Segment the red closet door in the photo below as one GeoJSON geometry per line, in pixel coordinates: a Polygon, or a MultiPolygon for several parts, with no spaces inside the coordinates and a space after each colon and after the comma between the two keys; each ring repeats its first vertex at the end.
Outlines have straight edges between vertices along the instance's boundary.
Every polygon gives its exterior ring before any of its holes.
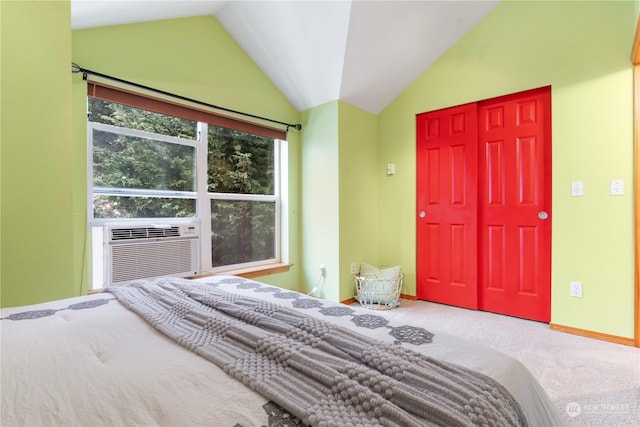
{"type": "Polygon", "coordinates": [[[543,88],[486,101],[479,103],[478,110],[479,137],[478,196],[479,285],[478,304],[479,309],[546,322],[550,322],[551,262],[551,157],[550,88],[543,88]]]}
{"type": "Polygon", "coordinates": [[[477,116],[476,103],[417,115],[417,298],[469,308],[477,308],[477,116]]]}

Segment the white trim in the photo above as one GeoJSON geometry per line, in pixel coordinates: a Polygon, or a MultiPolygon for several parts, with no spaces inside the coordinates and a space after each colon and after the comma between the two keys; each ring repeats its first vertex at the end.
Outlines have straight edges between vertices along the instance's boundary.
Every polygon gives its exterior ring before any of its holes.
{"type": "Polygon", "coordinates": [[[93,188],[93,193],[96,194],[118,196],[158,197],[169,198],[174,198],[197,199],[197,191],[184,191],[162,190],[143,189],[133,188],[94,187],[93,188]]]}
{"type": "Polygon", "coordinates": [[[276,198],[275,203],[274,233],[275,237],[274,246],[274,254],[276,260],[280,260],[281,240],[281,225],[280,221],[281,211],[281,204],[280,197],[281,191],[280,182],[280,175],[282,168],[281,159],[280,140],[275,139],[273,142],[274,144],[274,162],[273,166],[274,170],[274,197],[276,198]]]}
{"type": "MultiPolygon", "coordinates": [[[[218,274],[233,270],[248,269],[255,267],[272,265],[273,264],[281,264],[281,262],[274,258],[270,259],[257,261],[237,264],[233,264],[215,267],[209,267],[208,269],[202,268],[204,272],[218,274]]],[[[211,264],[211,262],[208,263],[211,264]]]]}
{"type": "Polygon", "coordinates": [[[277,202],[278,197],[275,195],[248,194],[232,193],[207,193],[207,196],[212,200],[224,200],[247,201],[256,201],[273,202],[277,202]]]}
{"type": "Polygon", "coordinates": [[[285,139],[276,141],[278,145],[279,161],[279,168],[276,176],[279,199],[277,231],[277,258],[283,263],[289,263],[289,202],[289,183],[288,164],[289,160],[288,153],[288,143],[285,139]]]}
{"type": "Polygon", "coordinates": [[[201,237],[200,241],[201,247],[201,260],[200,264],[202,270],[210,269],[212,253],[211,246],[211,211],[209,198],[201,196],[207,194],[208,182],[208,123],[198,122],[198,139],[196,169],[196,186],[197,192],[201,195],[197,200],[197,215],[200,221],[200,231],[201,237]]]}
{"type": "Polygon", "coordinates": [[[97,130],[111,133],[118,134],[140,138],[188,146],[197,147],[198,141],[189,139],[171,136],[134,129],[93,122],[89,122],[92,127],[97,130]]]}
{"type": "Polygon", "coordinates": [[[93,192],[93,127],[94,123],[88,121],[87,132],[87,206],[87,218],[88,228],[90,231],[95,223],[93,200],[94,199],[93,192]]]}

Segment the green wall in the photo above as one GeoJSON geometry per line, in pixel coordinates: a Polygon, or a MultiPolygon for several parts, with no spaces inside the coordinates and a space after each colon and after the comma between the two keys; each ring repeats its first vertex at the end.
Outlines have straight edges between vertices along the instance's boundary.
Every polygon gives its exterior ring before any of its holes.
{"type": "Polygon", "coordinates": [[[386,226],[380,228],[378,245],[381,258],[400,259],[404,268],[408,292],[415,293],[415,114],[548,85],[552,86],[553,223],[552,252],[552,323],[627,337],[633,337],[633,205],[632,68],[629,60],[635,25],[634,2],[509,2],[500,4],[466,36],[444,55],[379,115],[379,168],[395,157],[398,172],[394,180],[379,179],[379,221],[386,226]],[[609,196],[609,179],[620,178],[625,179],[625,195],[609,196]],[[584,180],[585,196],[579,198],[569,196],[572,180],[584,180]],[[583,281],[583,298],[569,297],[569,281],[583,281]]]}
{"type": "Polygon", "coordinates": [[[340,238],[339,231],[339,171],[338,167],[339,153],[339,130],[338,126],[339,114],[339,101],[334,101],[306,111],[302,113],[302,127],[301,186],[302,190],[301,199],[302,221],[300,238],[302,243],[303,279],[309,293],[316,284],[318,289],[312,294],[335,300],[339,299],[339,255],[338,250],[340,238]],[[320,265],[326,265],[326,277],[321,278],[319,271],[320,265]]]}
{"type": "Polygon", "coordinates": [[[350,299],[354,294],[354,284],[350,269],[352,263],[356,264],[357,270],[363,261],[375,265],[395,263],[395,260],[381,260],[378,255],[377,236],[379,225],[377,209],[378,203],[377,178],[386,174],[386,168],[378,168],[377,129],[377,116],[346,103],[339,102],[339,159],[338,163],[339,179],[339,251],[338,278],[340,286],[339,301],[350,299]]]}
{"type": "Polygon", "coordinates": [[[71,81],[70,66],[71,58],[70,5],[69,1],[39,2],[0,2],[1,18],[1,112],[1,239],[2,269],[0,275],[0,304],[4,306],[19,305],[78,295],[80,291],[79,274],[77,266],[80,261],[74,246],[77,242],[74,224],[77,219],[72,190],[72,170],[69,165],[73,157],[71,125],[71,81]]]}
{"type": "Polygon", "coordinates": [[[85,68],[116,76],[120,78],[236,110],[267,116],[272,119],[297,122],[299,115],[285,98],[212,16],[198,17],[113,26],[73,31],[73,61],[85,68]]]}
{"type": "Polygon", "coordinates": [[[378,171],[377,116],[341,101],[334,101],[303,112],[302,189],[302,250],[304,282],[309,291],[318,283],[318,289],[313,295],[340,301],[350,299],[355,293],[350,267],[353,262],[358,270],[361,261],[378,265],[378,249],[376,244],[378,228],[377,212],[378,202],[377,177],[385,172],[378,171]],[[327,275],[322,280],[318,272],[320,265],[326,265],[327,275]]]}

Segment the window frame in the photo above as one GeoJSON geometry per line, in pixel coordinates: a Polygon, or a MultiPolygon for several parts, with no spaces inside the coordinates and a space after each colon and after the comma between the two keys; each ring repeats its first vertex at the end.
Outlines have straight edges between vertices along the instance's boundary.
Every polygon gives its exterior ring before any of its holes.
{"type": "MultiPolygon", "coordinates": [[[[91,196],[98,194],[117,196],[127,195],[136,196],[162,196],[168,198],[197,198],[197,184],[196,191],[158,190],[131,188],[101,187],[97,187],[98,192],[93,184],[93,131],[95,130],[133,137],[168,143],[192,147],[194,148],[197,166],[198,150],[198,140],[192,140],[123,127],[95,122],[88,121],[88,144],[90,148],[89,168],[91,191],[91,196]]],[[[90,212],[90,217],[95,221],[93,217],[93,197],[88,201],[90,212]]],[[[101,217],[96,220],[102,220],[101,217]]],[[[108,221],[111,219],[104,219],[108,221]]]]}
{"type": "Polygon", "coordinates": [[[288,183],[285,173],[283,177],[283,170],[287,170],[285,162],[283,166],[282,153],[286,148],[286,141],[274,138],[274,195],[208,192],[208,140],[203,140],[203,136],[208,135],[208,123],[198,122],[197,140],[202,141],[201,150],[204,154],[197,153],[197,189],[205,189],[203,196],[197,198],[197,210],[200,223],[201,241],[201,269],[214,274],[283,263],[283,236],[282,231],[284,227],[282,211],[283,198],[282,183],[288,183]],[[274,258],[238,264],[232,264],[216,267],[212,267],[212,250],[210,240],[203,236],[211,236],[211,202],[214,200],[270,202],[275,202],[275,225],[274,258]]]}
{"type": "Polygon", "coordinates": [[[87,118],[88,192],[87,208],[88,212],[88,228],[101,227],[108,223],[123,223],[188,222],[196,220],[200,223],[200,268],[202,275],[254,271],[263,268],[267,271],[280,268],[288,263],[288,216],[282,206],[287,206],[288,170],[288,148],[285,131],[264,127],[260,125],[218,115],[171,102],[91,82],[88,86],[88,97],[90,97],[196,121],[197,125],[196,139],[187,139],[90,121],[87,118]],[[93,180],[93,130],[114,131],[131,136],[195,147],[196,154],[195,167],[195,192],[185,191],[111,188],[101,187],[94,191],[93,180]],[[231,193],[208,193],[208,125],[220,126],[255,134],[273,139],[274,157],[274,195],[231,193]],[[211,204],[212,200],[229,200],[271,202],[275,203],[274,234],[274,258],[237,264],[213,267],[212,262],[211,231],[211,204]],[[195,217],[165,218],[94,218],[94,198],[96,194],[114,195],[153,196],[184,198],[195,198],[196,212],[195,217]],[[214,117],[222,117],[212,123],[208,120],[202,121],[214,117]],[[227,125],[241,123],[238,128],[227,125]],[[181,114],[172,114],[176,110],[181,114]],[[254,131],[261,128],[261,132],[254,131]]]}

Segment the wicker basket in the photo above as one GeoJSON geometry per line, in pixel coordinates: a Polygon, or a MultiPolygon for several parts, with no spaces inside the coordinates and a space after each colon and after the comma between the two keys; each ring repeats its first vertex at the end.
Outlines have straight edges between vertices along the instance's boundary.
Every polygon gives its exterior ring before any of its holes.
{"type": "Polygon", "coordinates": [[[368,274],[364,276],[355,275],[354,280],[357,293],[356,298],[363,307],[376,310],[384,310],[391,309],[399,305],[399,299],[403,278],[402,273],[396,278],[382,278],[368,274]]]}

